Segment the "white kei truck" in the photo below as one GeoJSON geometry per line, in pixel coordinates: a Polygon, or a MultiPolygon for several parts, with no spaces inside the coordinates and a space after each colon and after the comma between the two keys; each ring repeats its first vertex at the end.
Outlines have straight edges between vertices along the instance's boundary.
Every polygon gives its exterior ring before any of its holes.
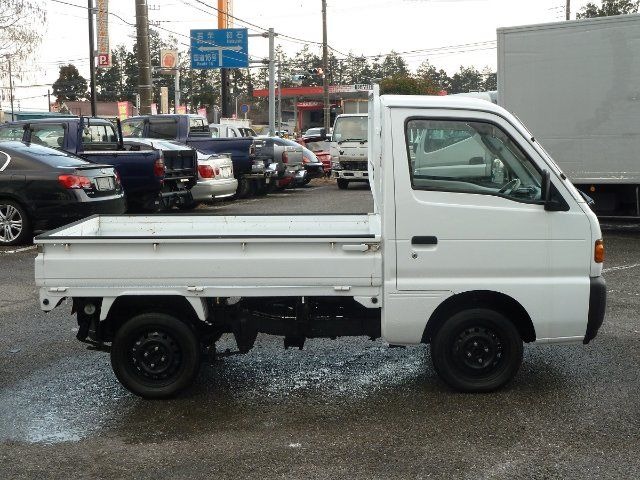
{"type": "Polygon", "coordinates": [[[338,188],[344,190],[348,188],[349,183],[369,181],[368,154],[368,116],[365,112],[361,114],[342,114],[337,116],[334,122],[330,150],[332,165],[332,177],[336,179],[338,188]]]}
{"type": "Polygon", "coordinates": [[[462,97],[378,96],[377,90],[369,97],[369,169],[375,208],[368,215],[166,216],[94,216],[39,236],[35,272],[41,308],[48,312],[70,297],[79,326],[78,339],[109,353],[116,378],[130,391],[145,398],[168,398],[192,384],[203,359],[215,358],[216,343],[225,332],[235,335],[239,354],[250,351],[258,333],[284,336],[284,346],[302,348],[306,338],[353,336],[380,337],[392,346],[428,343],[437,374],[453,389],[468,392],[496,391],[514,377],[521,363],[524,343],[587,343],[594,338],[604,319],[606,288],[601,274],[604,251],[598,220],[585,200],[517,118],[490,102],[462,97]]]}

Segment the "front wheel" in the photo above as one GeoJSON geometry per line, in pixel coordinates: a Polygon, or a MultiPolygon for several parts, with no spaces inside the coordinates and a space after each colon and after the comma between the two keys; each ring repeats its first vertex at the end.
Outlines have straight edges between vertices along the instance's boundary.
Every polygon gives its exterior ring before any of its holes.
{"type": "Polygon", "coordinates": [[[348,189],[349,180],[339,179],[337,179],[337,184],[338,188],[344,190],[348,189]]]}
{"type": "Polygon", "coordinates": [[[0,246],[20,245],[26,243],[31,240],[31,225],[26,212],[18,203],[11,200],[0,200],[0,246]]]}
{"type": "Polygon", "coordinates": [[[431,344],[432,359],[435,369],[441,378],[452,388],[465,392],[490,392],[502,387],[514,377],[522,363],[523,345],[518,331],[511,321],[498,311],[482,308],[475,308],[458,312],[445,321],[432,339],[431,344]]]}
{"type": "Polygon", "coordinates": [[[186,324],[173,316],[162,313],[146,313],[135,316],[125,323],[117,332],[112,343],[111,354],[112,369],[122,385],[133,393],[144,398],[155,399],[171,397],[191,385],[197,374],[200,366],[200,344],[193,330],[186,324]]]}

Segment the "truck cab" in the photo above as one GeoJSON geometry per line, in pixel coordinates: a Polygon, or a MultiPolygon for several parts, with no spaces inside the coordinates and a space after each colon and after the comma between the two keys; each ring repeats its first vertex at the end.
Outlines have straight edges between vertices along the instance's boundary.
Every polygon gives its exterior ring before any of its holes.
{"type": "Polygon", "coordinates": [[[367,114],[343,114],[337,116],[334,124],[330,149],[332,161],[332,176],[337,180],[337,184],[340,189],[347,189],[350,182],[369,182],[368,161],[367,157],[368,147],[368,139],[367,130],[368,118],[367,114]]]}

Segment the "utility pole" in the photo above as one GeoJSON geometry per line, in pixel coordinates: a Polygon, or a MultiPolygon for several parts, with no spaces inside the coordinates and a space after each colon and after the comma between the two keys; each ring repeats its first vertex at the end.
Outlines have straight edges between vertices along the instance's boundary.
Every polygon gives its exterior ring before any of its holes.
{"type": "Polygon", "coordinates": [[[10,55],[7,54],[6,56],[8,63],[9,82],[10,96],[11,119],[11,121],[14,121],[14,102],[13,91],[12,76],[11,63],[11,59],[10,55]]]}
{"type": "Polygon", "coordinates": [[[274,47],[275,39],[274,28],[269,28],[268,32],[269,46],[269,104],[268,108],[269,112],[269,136],[275,136],[275,57],[275,45],[274,47]]]}
{"type": "MultiPolygon", "coordinates": [[[[230,118],[229,105],[229,70],[226,68],[220,68],[221,80],[221,103],[222,117],[226,118],[230,118]]],[[[228,2],[225,0],[218,0],[218,29],[224,29],[228,27],[228,15],[227,6],[228,2]]],[[[218,55],[222,55],[222,51],[220,51],[218,55]]]]}
{"type": "Polygon", "coordinates": [[[48,111],[51,112],[51,103],[50,96],[50,92],[49,88],[47,92],[48,104],[48,111]]]}
{"type": "Polygon", "coordinates": [[[570,20],[570,6],[571,0],[566,0],[566,19],[567,21],[570,20]]]}
{"type": "Polygon", "coordinates": [[[94,17],[95,11],[93,7],[93,0],[88,0],[88,17],[89,39],[90,54],[89,57],[90,79],[90,91],[91,113],[92,116],[96,116],[97,112],[96,99],[96,83],[95,60],[95,48],[94,25],[94,17]]]}
{"type": "Polygon", "coordinates": [[[178,111],[178,107],[180,104],[181,99],[180,98],[180,71],[178,65],[176,65],[174,80],[174,111],[177,115],[178,111]]]}
{"type": "Polygon", "coordinates": [[[282,100],[282,96],[281,92],[282,88],[281,77],[281,69],[282,67],[281,58],[279,55],[278,64],[278,91],[277,93],[278,97],[278,101],[277,106],[278,104],[277,120],[278,130],[282,136],[282,106],[281,104],[282,100]]]}
{"type": "Polygon", "coordinates": [[[323,89],[324,111],[324,128],[328,134],[330,127],[330,112],[328,80],[328,58],[327,35],[326,0],[322,0],[322,10],[323,32],[323,89]]]}
{"type": "Polygon", "coordinates": [[[146,115],[151,114],[152,90],[151,64],[149,46],[148,21],[148,6],[146,0],[136,0],[136,17],[137,39],[137,55],[139,71],[138,88],[140,96],[140,110],[139,114],[146,115]]]}

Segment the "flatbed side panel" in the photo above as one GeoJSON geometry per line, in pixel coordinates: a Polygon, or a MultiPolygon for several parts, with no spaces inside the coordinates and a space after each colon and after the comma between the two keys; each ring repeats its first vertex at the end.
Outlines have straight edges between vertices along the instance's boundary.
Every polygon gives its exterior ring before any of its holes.
{"type": "Polygon", "coordinates": [[[365,238],[354,238],[337,241],[315,241],[288,239],[273,239],[269,241],[225,241],[190,243],[163,243],[145,242],[46,244],[36,261],[38,268],[36,282],[40,287],[93,287],[134,286],[138,287],[195,286],[328,286],[365,287],[381,285],[382,258],[377,243],[365,238]]]}
{"type": "Polygon", "coordinates": [[[151,240],[158,239],[179,241],[185,238],[200,238],[204,241],[213,238],[222,238],[226,237],[240,239],[244,236],[251,238],[266,237],[314,237],[318,238],[343,237],[380,238],[380,221],[378,215],[314,215],[226,216],[192,215],[153,216],[137,215],[106,215],[93,217],[58,229],[37,237],[36,243],[54,243],[60,241],[73,241],[79,243],[100,239],[105,240],[132,239],[151,240]]]}

